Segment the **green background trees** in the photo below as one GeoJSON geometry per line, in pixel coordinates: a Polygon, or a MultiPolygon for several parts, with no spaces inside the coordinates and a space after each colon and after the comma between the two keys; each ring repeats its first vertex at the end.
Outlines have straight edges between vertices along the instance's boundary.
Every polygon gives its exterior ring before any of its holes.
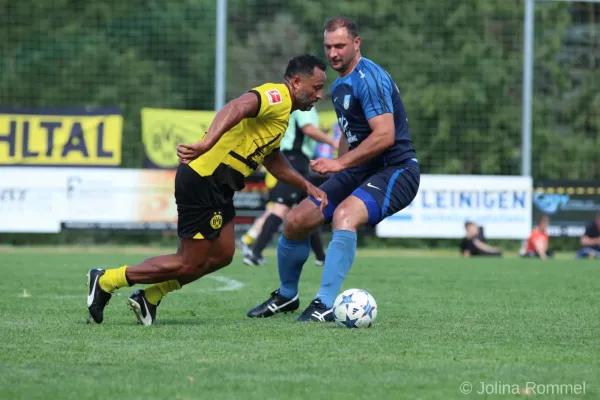
{"type": "MultiPolygon", "coordinates": [[[[520,174],[523,3],[519,0],[421,0],[415,3],[386,0],[331,2],[316,0],[229,0],[228,14],[227,93],[228,99],[267,79],[279,79],[288,58],[303,51],[322,55],[322,29],[325,18],[344,14],[357,20],[363,41],[363,54],[386,67],[399,85],[408,113],[412,132],[425,173],[495,174],[520,174]]],[[[75,0],[11,2],[0,0],[0,106],[13,107],[120,105],[124,111],[124,167],[142,166],[142,153],[139,109],[144,106],[212,110],[214,96],[215,0],[128,1],[100,0],[89,3],[75,0]]],[[[600,123],[600,46],[596,38],[598,5],[570,6],[563,2],[536,5],[534,128],[533,173],[536,178],[600,179],[598,130],[600,123]]],[[[329,97],[325,99],[319,109],[331,108],[329,97]]],[[[332,81],[335,75],[330,71],[328,81],[332,81]]]]}

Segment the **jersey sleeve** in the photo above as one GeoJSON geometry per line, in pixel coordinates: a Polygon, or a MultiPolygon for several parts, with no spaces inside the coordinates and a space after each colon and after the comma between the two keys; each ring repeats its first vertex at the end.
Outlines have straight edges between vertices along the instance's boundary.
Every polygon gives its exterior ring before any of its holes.
{"type": "Polygon", "coordinates": [[[365,116],[367,120],[386,113],[393,113],[392,91],[393,89],[391,79],[387,73],[377,70],[367,72],[359,79],[358,90],[358,96],[365,116]]]}
{"type": "Polygon", "coordinates": [[[318,126],[319,123],[318,118],[318,114],[314,106],[311,110],[307,111],[301,111],[295,112],[295,120],[299,128],[301,128],[307,125],[313,125],[318,126]]]}
{"type": "Polygon", "coordinates": [[[291,106],[291,100],[288,93],[285,92],[280,85],[272,85],[267,84],[251,89],[250,92],[255,93],[259,99],[259,109],[255,118],[271,119],[286,118],[286,113],[289,113],[291,106]]]}

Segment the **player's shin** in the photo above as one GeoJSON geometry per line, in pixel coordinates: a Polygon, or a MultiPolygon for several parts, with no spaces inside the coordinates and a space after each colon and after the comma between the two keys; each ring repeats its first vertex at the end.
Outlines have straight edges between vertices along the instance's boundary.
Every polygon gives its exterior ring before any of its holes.
{"type": "Polygon", "coordinates": [[[288,240],[283,234],[279,240],[277,252],[279,276],[281,284],[280,287],[280,295],[289,299],[293,298],[298,292],[298,284],[304,263],[306,262],[310,253],[310,247],[308,238],[300,240],[288,240]]]}
{"type": "Polygon", "coordinates": [[[345,278],[352,265],[356,254],[357,238],[356,232],[345,230],[337,230],[333,232],[332,239],[328,247],[322,277],[320,289],[316,297],[320,299],[322,303],[331,308],[345,278]]]}
{"type": "Polygon", "coordinates": [[[219,258],[209,257],[206,263],[203,267],[189,268],[182,272],[180,278],[154,284],[144,289],[146,298],[152,305],[157,305],[165,295],[179,289],[183,286],[195,281],[206,275],[207,275],[220,269],[227,265],[219,258]]]}

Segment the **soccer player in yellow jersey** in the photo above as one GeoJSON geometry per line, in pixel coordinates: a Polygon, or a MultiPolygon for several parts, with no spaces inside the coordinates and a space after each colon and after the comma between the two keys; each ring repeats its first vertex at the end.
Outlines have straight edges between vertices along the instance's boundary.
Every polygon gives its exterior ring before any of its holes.
{"type": "Polygon", "coordinates": [[[150,326],[155,321],[157,307],[164,295],[230,264],[235,251],[235,242],[233,220],[235,213],[233,202],[234,193],[244,188],[244,180],[262,164],[276,178],[302,188],[311,196],[322,201],[321,208],[327,205],[326,194],[314,186],[291,167],[278,149],[287,127],[291,112],[295,110],[310,110],[314,104],[322,98],[326,66],[323,61],[312,55],[303,55],[290,59],[282,83],[267,83],[257,87],[228,103],[217,114],[203,140],[189,145],[181,144],[176,148],[180,163],[175,178],[175,196],[178,213],[178,233],[180,241],[177,253],[149,258],[137,265],[105,270],[92,268],[88,274],[88,309],[91,319],[97,323],[102,323],[104,309],[115,290],[137,284],[153,284],[145,289],[136,291],[127,301],[141,324],[150,326]]]}

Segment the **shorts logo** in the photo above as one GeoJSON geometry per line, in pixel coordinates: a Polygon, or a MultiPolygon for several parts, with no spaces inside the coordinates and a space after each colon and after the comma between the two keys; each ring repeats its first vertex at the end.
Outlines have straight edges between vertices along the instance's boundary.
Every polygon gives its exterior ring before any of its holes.
{"type": "Polygon", "coordinates": [[[266,92],[266,94],[270,105],[278,104],[282,102],[282,97],[278,90],[277,89],[273,89],[266,92]]]}
{"type": "Polygon", "coordinates": [[[382,190],[378,187],[371,184],[371,182],[369,182],[368,181],[367,186],[378,190],[380,191],[382,190]]]}
{"type": "Polygon", "coordinates": [[[214,229],[216,230],[222,227],[223,219],[222,215],[218,214],[216,214],[211,218],[210,222],[210,226],[214,229]]]}

